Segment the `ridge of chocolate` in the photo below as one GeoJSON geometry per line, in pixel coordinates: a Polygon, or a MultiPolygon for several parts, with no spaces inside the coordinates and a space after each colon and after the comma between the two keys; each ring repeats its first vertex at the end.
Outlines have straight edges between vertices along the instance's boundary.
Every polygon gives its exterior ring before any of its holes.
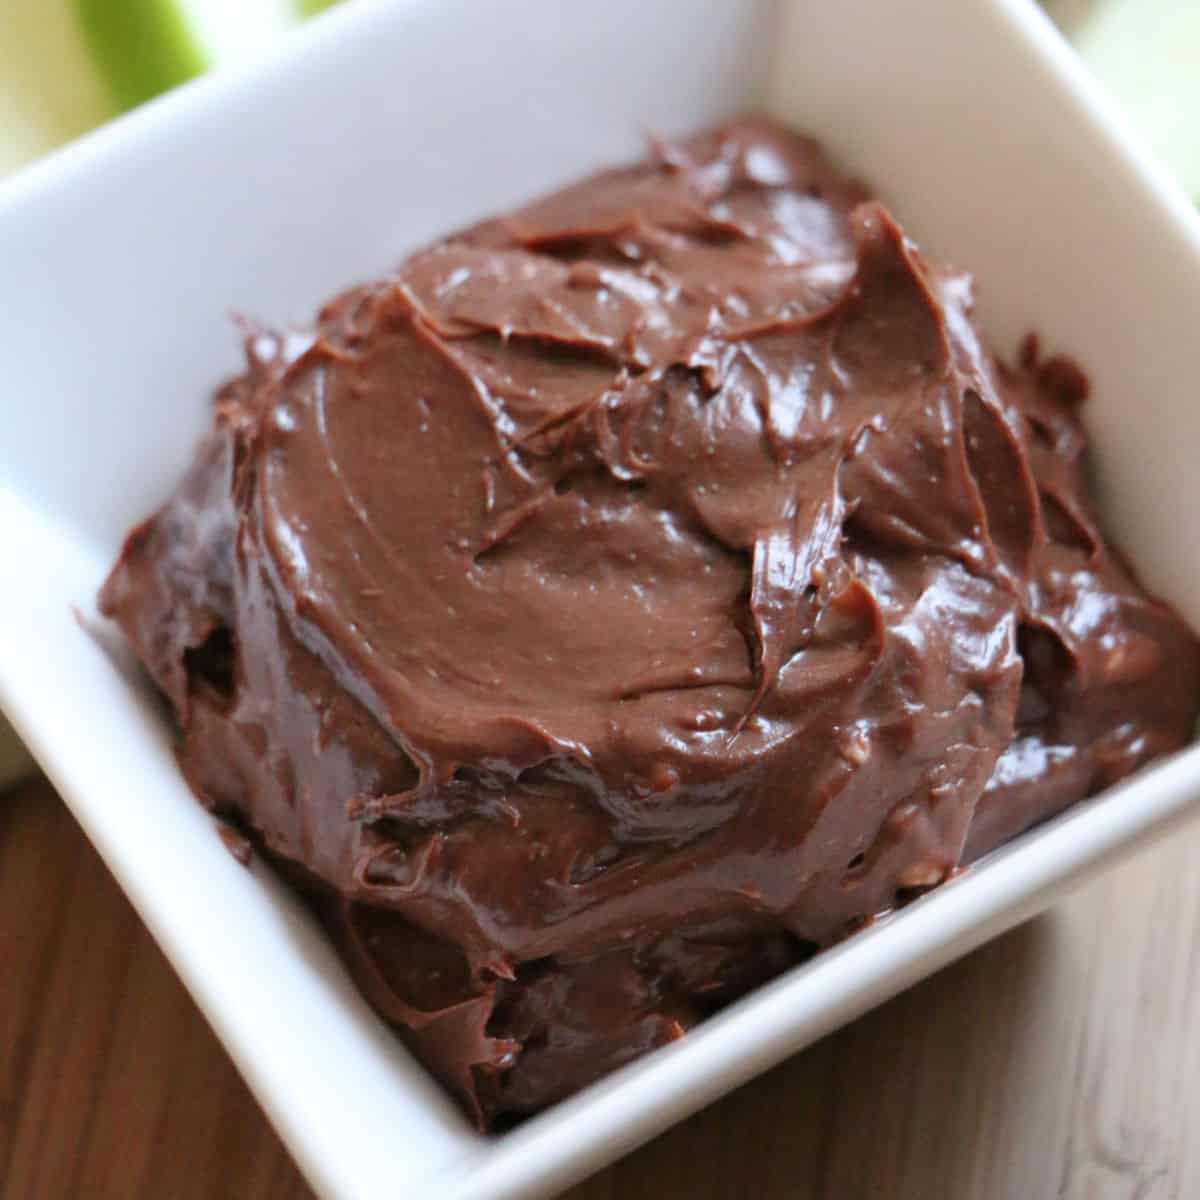
{"type": "Polygon", "coordinates": [[[235,818],[313,897],[366,995],[485,1128],[537,1110],[644,1051],[677,1038],[707,1013],[1026,828],[1189,740],[1200,700],[1198,642],[1171,608],[1148,596],[1100,533],[1083,477],[1082,372],[1029,343],[1015,367],[996,361],[973,322],[970,279],[924,257],[861,185],[836,175],[811,140],[745,117],[449,238],[327,305],[310,335],[251,334],[246,372],[218,392],[214,426],[175,496],[131,534],[100,596],[175,709],[183,771],[204,803],[235,818]]]}

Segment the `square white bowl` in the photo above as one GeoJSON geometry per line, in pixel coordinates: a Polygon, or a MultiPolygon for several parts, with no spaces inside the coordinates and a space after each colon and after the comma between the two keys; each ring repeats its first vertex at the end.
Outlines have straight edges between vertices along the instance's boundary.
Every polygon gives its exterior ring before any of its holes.
{"type": "Polygon", "coordinates": [[[0,699],[155,934],[318,1191],[332,1197],[528,1198],[553,1192],[1049,903],[1068,886],[1200,809],[1200,748],[1191,749],[1072,811],[898,914],[757,991],[692,1033],[500,1138],[478,1138],[360,999],[303,906],[261,866],[248,873],[233,863],[176,770],[163,716],[124,651],[81,627],[126,528],[167,496],[206,421],[211,386],[239,365],[231,310],[279,323],[305,319],[335,289],[381,272],[411,246],[596,167],[638,155],[645,127],[671,136],[754,106],[819,135],[842,163],[869,178],[929,249],[976,272],[988,333],[1005,350],[1029,327],[1085,363],[1096,385],[1089,411],[1108,523],[1150,583],[1200,625],[1200,406],[1193,395],[1200,372],[1200,224],[1185,197],[1138,148],[1041,14],[1027,0],[748,0],[701,6],[689,0],[358,1],[292,37],[267,61],[184,88],[17,177],[0,191],[0,699]]]}

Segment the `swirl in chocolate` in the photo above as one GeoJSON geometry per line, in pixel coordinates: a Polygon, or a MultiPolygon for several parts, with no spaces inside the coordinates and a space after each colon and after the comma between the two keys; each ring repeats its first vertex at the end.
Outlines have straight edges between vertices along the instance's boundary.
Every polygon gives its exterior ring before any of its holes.
{"type": "Polygon", "coordinates": [[[241,823],[313,896],[368,997],[484,1125],[536,1110],[645,1050],[678,1037],[706,1013],[1005,839],[1189,738],[1199,693],[1197,641],[1104,544],[1082,481],[1081,374],[1063,359],[999,365],[973,324],[969,279],[923,258],[882,206],[831,169],[809,139],[745,118],[450,238],[325,308],[311,336],[253,336],[247,372],[219,393],[215,426],[178,493],[131,536],[102,596],[175,709],[184,771],[204,802],[241,823]]]}

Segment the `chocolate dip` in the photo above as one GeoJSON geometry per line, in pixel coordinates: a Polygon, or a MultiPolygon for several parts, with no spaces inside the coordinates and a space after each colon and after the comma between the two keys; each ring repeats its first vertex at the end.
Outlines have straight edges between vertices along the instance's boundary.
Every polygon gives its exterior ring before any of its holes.
{"type": "Polygon", "coordinates": [[[312,897],[366,995],[485,1129],[539,1109],[645,1051],[681,1036],[704,1015],[1007,839],[1190,738],[1200,696],[1200,658],[1194,636],[1103,541],[1083,479],[1082,373],[1029,343],[1016,366],[997,362],[973,321],[970,278],[922,256],[883,206],[831,168],[813,142],[757,119],[741,119],[448,238],[325,307],[310,335],[253,334],[246,373],[219,391],[214,426],[177,493],[130,537],[100,597],[170,702],[180,729],[180,763],[200,799],[241,828],[312,897]]]}

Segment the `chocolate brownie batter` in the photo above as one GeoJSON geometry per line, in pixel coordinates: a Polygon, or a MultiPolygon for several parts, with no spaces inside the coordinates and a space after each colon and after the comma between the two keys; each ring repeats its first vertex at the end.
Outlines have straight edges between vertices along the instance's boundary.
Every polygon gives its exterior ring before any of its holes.
{"type": "Polygon", "coordinates": [[[175,497],[131,534],[101,597],[175,710],[183,769],[202,801],[240,824],[312,896],[367,996],[484,1127],[539,1109],[644,1051],[679,1037],[705,1014],[999,843],[1190,738],[1200,693],[1197,640],[1104,543],[1082,478],[1081,372],[1028,346],[1017,367],[997,363],[973,322],[970,279],[920,255],[885,208],[831,169],[811,140],[744,118],[447,239],[327,306],[310,335],[252,335],[247,372],[218,393],[214,426],[175,497]]]}

